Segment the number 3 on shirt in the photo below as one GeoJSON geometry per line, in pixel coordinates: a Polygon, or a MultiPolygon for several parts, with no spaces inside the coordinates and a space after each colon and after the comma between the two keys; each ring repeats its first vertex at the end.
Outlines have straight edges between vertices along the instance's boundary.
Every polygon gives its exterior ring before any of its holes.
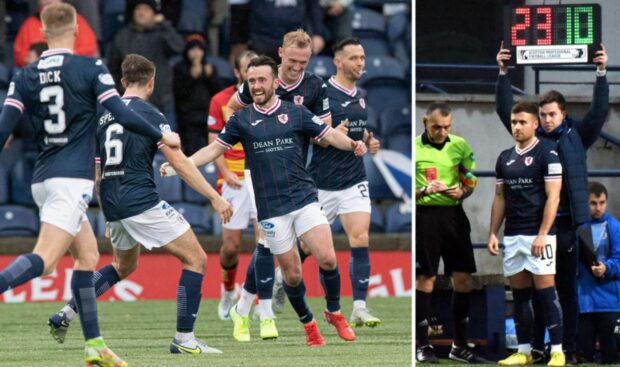
{"type": "Polygon", "coordinates": [[[57,85],[45,87],[40,91],[40,102],[47,104],[50,117],[56,116],[56,121],[52,118],[44,120],[44,130],[49,134],[60,134],[64,132],[66,128],[66,123],[65,114],[62,108],[64,104],[64,92],[61,86],[57,85]],[[54,103],[49,103],[53,97],[54,99],[54,103]]]}

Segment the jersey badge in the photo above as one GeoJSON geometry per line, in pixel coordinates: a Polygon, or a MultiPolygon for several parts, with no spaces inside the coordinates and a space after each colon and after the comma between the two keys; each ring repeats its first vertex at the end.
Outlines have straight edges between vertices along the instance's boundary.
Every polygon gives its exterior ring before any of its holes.
{"type": "Polygon", "coordinates": [[[286,114],[282,114],[278,115],[278,121],[283,124],[286,124],[288,121],[288,115],[286,114]]]}
{"type": "Polygon", "coordinates": [[[294,103],[297,105],[302,105],[304,101],[304,96],[298,95],[296,96],[294,96],[294,103]]]}
{"type": "Polygon", "coordinates": [[[366,108],[366,104],[364,99],[362,98],[360,98],[359,101],[360,106],[364,109],[366,108]]]}
{"type": "Polygon", "coordinates": [[[526,166],[530,166],[533,162],[534,161],[533,157],[529,156],[525,158],[524,162],[526,166]]]}

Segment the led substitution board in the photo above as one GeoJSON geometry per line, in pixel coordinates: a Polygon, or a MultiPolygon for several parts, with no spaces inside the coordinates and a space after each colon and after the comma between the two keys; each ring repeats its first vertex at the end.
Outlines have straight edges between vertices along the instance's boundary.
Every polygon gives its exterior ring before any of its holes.
{"type": "Polygon", "coordinates": [[[504,47],[510,49],[515,58],[517,64],[552,64],[585,63],[591,62],[596,51],[600,49],[601,37],[601,7],[597,4],[574,4],[566,5],[518,6],[504,8],[504,47]]]}

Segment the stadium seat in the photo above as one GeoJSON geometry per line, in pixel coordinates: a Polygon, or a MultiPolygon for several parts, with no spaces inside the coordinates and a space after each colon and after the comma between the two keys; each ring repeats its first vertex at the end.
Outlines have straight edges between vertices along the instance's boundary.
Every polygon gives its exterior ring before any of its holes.
{"type": "Polygon", "coordinates": [[[371,106],[367,106],[367,129],[373,133],[376,138],[380,137],[380,124],[379,120],[375,111],[371,106]]]}
{"type": "Polygon", "coordinates": [[[99,210],[96,220],[96,228],[94,228],[94,231],[97,237],[103,237],[105,236],[106,224],[106,219],[104,215],[103,210],[99,210]]]}
{"type": "Polygon", "coordinates": [[[183,203],[177,203],[173,206],[180,213],[191,226],[193,230],[196,234],[207,234],[211,233],[212,225],[208,210],[204,207],[199,205],[188,203],[181,202],[183,203]]]}
{"type": "Polygon", "coordinates": [[[412,210],[410,206],[407,206],[401,203],[395,203],[388,208],[386,212],[386,231],[389,233],[402,233],[411,232],[412,228],[412,217],[411,212],[412,210]]]}
{"type": "Polygon", "coordinates": [[[37,236],[39,228],[39,219],[34,210],[25,207],[14,205],[6,205],[4,206],[0,206],[0,236],[6,237],[11,236],[37,236]]]}
{"type": "Polygon", "coordinates": [[[372,82],[383,82],[387,81],[401,83],[406,83],[405,76],[406,73],[404,65],[396,59],[389,56],[367,56],[365,67],[365,73],[360,81],[361,85],[366,85],[372,82]]]}
{"type": "Polygon", "coordinates": [[[97,232],[98,224],[98,214],[99,210],[94,208],[86,211],[86,214],[89,222],[95,234],[95,236],[100,236],[97,232]]]}
{"type": "Polygon", "coordinates": [[[207,28],[207,1],[201,0],[182,0],[182,5],[180,17],[176,27],[179,32],[184,34],[197,33],[204,33],[207,28]]]}
{"type": "Polygon", "coordinates": [[[330,226],[331,226],[331,230],[332,234],[335,234],[344,233],[344,229],[340,220],[339,217],[336,217],[334,221],[330,226]]]}
{"type": "Polygon", "coordinates": [[[4,165],[0,164],[0,204],[4,204],[8,202],[10,194],[9,181],[8,169],[4,165]]]}
{"type": "Polygon", "coordinates": [[[396,198],[387,184],[383,176],[377,168],[372,159],[371,155],[364,155],[364,164],[369,184],[370,196],[371,200],[395,200],[396,198]]]}
{"type": "MultiPolygon", "coordinates": [[[[187,185],[188,184],[183,183],[183,193],[184,201],[203,205],[209,203],[208,199],[187,185]]],[[[211,185],[214,188],[216,188],[217,182],[217,170],[214,164],[212,163],[205,166],[199,167],[199,170],[205,178],[211,185]]]]}
{"type": "Polygon", "coordinates": [[[410,65],[411,61],[411,27],[410,14],[404,12],[399,12],[389,17],[387,21],[386,34],[392,55],[402,63],[405,65],[410,65]]]}
{"type": "MultiPolygon", "coordinates": [[[[8,69],[4,64],[0,63],[0,89],[4,90],[8,88],[10,81],[10,74],[8,69]]],[[[4,98],[1,99],[4,100],[4,98]]]]}
{"type": "Polygon", "coordinates": [[[159,172],[159,168],[161,164],[165,162],[165,158],[159,154],[155,156],[153,163],[154,178],[157,190],[159,194],[161,199],[165,200],[171,203],[176,202],[182,201],[182,196],[183,192],[181,179],[177,176],[166,178],[162,177],[159,172]]]}
{"type": "Polygon", "coordinates": [[[234,69],[232,65],[225,59],[220,57],[207,57],[207,62],[212,64],[215,68],[217,73],[220,80],[220,86],[223,88],[238,83],[234,73],[234,69]]]}
{"type": "Polygon", "coordinates": [[[393,84],[373,83],[370,85],[366,85],[365,88],[367,92],[367,100],[369,105],[373,107],[373,108],[380,117],[386,108],[395,105],[400,106],[412,103],[411,102],[411,90],[405,84],[393,84]]]}
{"type": "Polygon", "coordinates": [[[125,22],[126,0],[104,0],[106,1],[100,1],[101,31],[102,42],[106,43],[112,40],[117,31],[118,31],[124,26],[125,22]]]}
{"type": "Polygon", "coordinates": [[[402,105],[393,105],[384,109],[380,116],[381,126],[381,136],[386,137],[399,134],[407,134],[411,135],[412,129],[412,125],[411,108],[409,103],[402,105]]]}
{"type": "Polygon", "coordinates": [[[371,207],[371,213],[370,232],[385,232],[384,220],[381,208],[377,207],[371,207]]]}
{"type": "Polygon", "coordinates": [[[32,196],[31,188],[31,184],[36,156],[34,155],[28,154],[15,163],[11,170],[11,202],[15,204],[34,207],[35,203],[32,196]]]}
{"type": "Polygon", "coordinates": [[[372,10],[364,8],[352,8],[353,15],[351,24],[354,35],[358,37],[373,36],[384,36],[386,29],[386,24],[383,15],[372,10]]]}
{"type": "Polygon", "coordinates": [[[318,55],[311,57],[308,65],[307,70],[320,77],[326,80],[330,78],[331,76],[336,74],[336,68],[331,57],[318,55]]]}
{"type": "Polygon", "coordinates": [[[406,152],[412,152],[412,134],[410,133],[408,134],[401,134],[391,135],[384,139],[385,148],[387,149],[405,153],[406,152]]]}
{"type": "Polygon", "coordinates": [[[385,38],[381,37],[367,37],[359,39],[363,47],[366,56],[389,56],[390,52],[389,47],[385,38]]]}

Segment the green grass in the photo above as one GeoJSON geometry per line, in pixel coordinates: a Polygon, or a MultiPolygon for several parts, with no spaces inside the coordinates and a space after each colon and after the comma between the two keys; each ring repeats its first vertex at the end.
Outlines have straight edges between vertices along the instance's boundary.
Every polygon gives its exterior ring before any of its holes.
{"type": "MultiPolygon", "coordinates": [[[[324,306],[324,300],[318,298],[308,300],[328,345],[322,348],[310,348],[305,346],[305,334],[290,305],[278,316],[277,323],[280,335],[277,340],[267,341],[260,340],[258,322],[251,322],[252,342],[239,344],[232,339],[232,322],[217,319],[217,300],[207,300],[202,302],[195,330],[196,335],[209,345],[222,350],[224,355],[173,355],[168,352],[168,347],[175,330],[176,305],[174,301],[107,302],[99,303],[100,328],[108,345],[132,367],[144,366],[153,367],[210,366],[262,366],[279,367],[326,366],[412,366],[411,311],[411,298],[375,298],[369,300],[369,305],[383,323],[376,329],[357,328],[357,341],[346,342],[338,338],[333,327],[320,320],[320,312],[324,306]]],[[[47,318],[61,307],[61,303],[30,303],[26,304],[0,304],[0,366],[82,366],[83,340],[79,323],[73,323],[64,344],[57,344],[48,333],[47,318]]],[[[343,311],[348,319],[351,309],[351,298],[342,299],[343,311]]]]}
{"type": "MultiPolygon", "coordinates": [[[[492,361],[492,364],[465,364],[456,362],[449,359],[440,359],[440,366],[476,367],[479,366],[489,367],[491,365],[498,365],[492,361]]],[[[613,366],[620,366],[620,365],[616,364],[611,365],[591,364],[579,364],[578,367],[590,367],[613,366]]],[[[438,366],[431,364],[422,364],[418,363],[417,366],[425,366],[429,367],[434,366],[438,366]]],[[[547,364],[537,364],[536,366],[545,367],[547,364]]]]}

